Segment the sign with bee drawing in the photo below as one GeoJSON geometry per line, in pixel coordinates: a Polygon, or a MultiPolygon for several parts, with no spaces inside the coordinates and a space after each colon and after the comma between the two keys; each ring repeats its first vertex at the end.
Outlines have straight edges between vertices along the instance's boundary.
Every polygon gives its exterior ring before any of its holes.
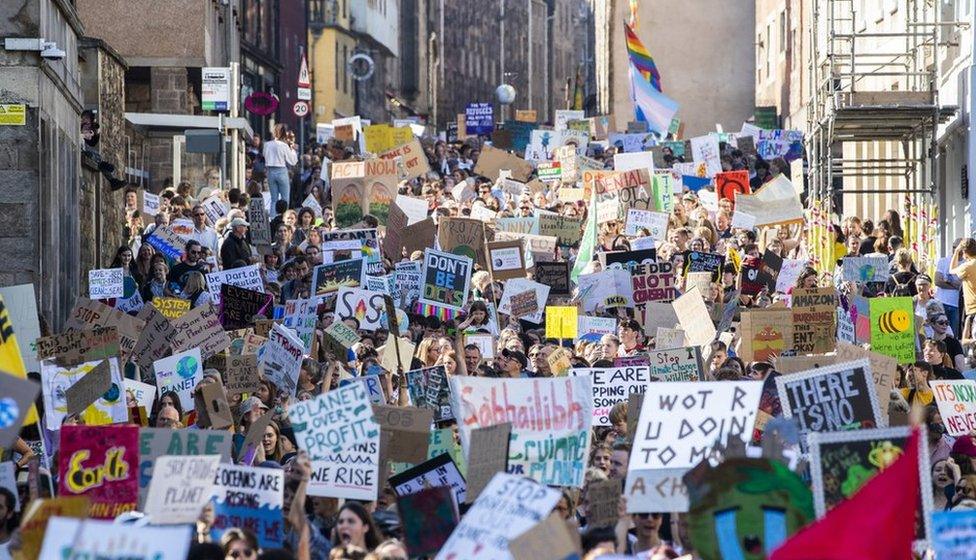
{"type": "Polygon", "coordinates": [[[869,311],[871,324],[870,331],[870,339],[872,351],[897,359],[900,364],[913,363],[915,359],[914,303],[912,297],[869,298],[869,311]]]}

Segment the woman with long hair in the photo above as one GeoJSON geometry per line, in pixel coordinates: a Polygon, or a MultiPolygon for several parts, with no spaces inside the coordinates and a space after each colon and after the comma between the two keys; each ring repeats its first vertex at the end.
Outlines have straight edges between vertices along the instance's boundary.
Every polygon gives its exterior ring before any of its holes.
{"type": "Polygon", "coordinates": [[[298,155],[293,144],[287,141],[288,130],[286,125],[279,123],[273,127],[273,138],[264,144],[263,153],[269,187],[271,194],[272,217],[275,217],[276,201],[283,200],[290,204],[290,178],[287,167],[296,165],[298,161],[298,155]]]}
{"type": "Polygon", "coordinates": [[[381,543],[381,534],[372,517],[361,503],[347,500],[339,510],[333,538],[333,546],[352,545],[371,551],[381,543]]]}
{"type": "Polygon", "coordinates": [[[415,357],[422,364],[421,367],[431,367],[437,364],[437,361],[440,355],[440,347],[438,339],[433,337],[429,337],[423,339],[417,347],[415,357]]]}
{"type": "Polygon", "coordinates": [[[146,303],[157,297],[171,297],[173,294],[168,285],[168,280],[169,268],[165,261],[161,259],[154,261],[150,269],[151,274],[143,285],[140,291],[142,298],[146,303]]]}
{"type": "Polygon", "coordinates": [[[288,439],[282,436],[279,426],[273,419],[268,425],[262,438],[262,444],[266,460],[273,461],[281,464],[284,456],[294,451],[288,439]]]}
{"type": "Polygon", "coordinates": [[[180,297],[190,301],[192,309],[211,301],[210,293],[207,291],[205,278],[202,273],[196,271],[192,271],[186,274],[186,283],[180,297]]]}
{"type": "Polygon", "coordinates": [[[143,243],[138,250],[136,258],[133,264],[133,277],[140,286],[146,281],[152,277],[152,261],[156,251],[153,246],[147,243],[143,243]]]}
{"type": "Polygon", "coordinates": [[[224,552],[225,560],[255,560],[260,551],[257,539],[253,533],[247,529],[234,527],[226,530],[221,537],[220,544],[224,552]]]}
{"type": "Polygon", "coordinates": [[[136,277],[136,267],[134,266],[133,251],[129,246],[119,246],[109,268],[123,268],[123,275],[132,277],[139,283],[141,283],[141,279],[136,277]]]}

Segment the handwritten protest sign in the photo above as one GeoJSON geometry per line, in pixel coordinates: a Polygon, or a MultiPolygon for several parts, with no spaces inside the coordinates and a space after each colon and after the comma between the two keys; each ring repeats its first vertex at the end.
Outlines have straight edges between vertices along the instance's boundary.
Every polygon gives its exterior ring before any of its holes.
{"type": "Polygon", "coordinates": [[[123,360],[127,359],[132,353],[141,331],[145,325],[143,321],[116,309],[110,307],[98,301],[91,300],[83,297],[78,297],[65,325],[67,329],[78,330],[86,328],[90,329],[98,327],[116,327],[119,337],[119,344],[123,360]]]}
{"type": "Polygon", "coordinates": [[[474,558],[479,555],[499,560],[513,559],[507,545],[509,541],[517,537],[545,518],[555,506],[561,496],[559,492],[527,479],[513,474],[497,473],[469,510],[436,556],[434,560],[451,560],[457,558],[474,558]],[[499,519],[504,519],[505,523],[499,523],[499,519]]]}
{"type": "Polygon", "coordinates": [[[642,312],[646,312],[646,303],[651,302],[671,302],[678,296],[674,283],[674,275],[673,266],[668,262],[658,262],[654,264],[640,264],[634,267],[630,271],[631,280],[633,289],[634,306],[642,312]]]}
{"type": "Polygon", "coordinates": [[[227,361],[227,367],[224,385],[229,395],[255,392],[260,387],[257,363],[257,356],[251,352],[247,354],[235,355],[228,356],[227,361]]]}
{"type": "Polygon", "coordinates": [[[90,501],[89,516],[96,518],[113,518],[122,513],[136,509],[139,490],[139,427],[131,425],[123,426],[88,426],[68,425],[62,427],[58,458],[59,482],[59,495],[64,496],[86,496],[90,501]]]}
{"type": "Polygon", "coordinates": [[[238,465],[220,464],[217,470],[214,489],[214,519],[210,535],[216,542],[227,529],[237,527],[248,529],[257,536],[260,547],[281,547],[283,543],[284,524],[282,518],[284,482],[284,471],[280,469],[263,468],[238,465]]]}
{"type": "Polygon", "coordinates": [[[268,335],[268,340],[264,347],[264,351],[259,360],[259,366],[264,378],[269,380],[284,394],[290,397],[294,396],[297,390],[297,384],[304,353],[303,345],[292,330],[275,323],[268,335]]]}
{"type": "MultiPolygon", "coordinates": [[[[44,360],[41,367],[41,382],[47,425],[56,430],[60,427],[68,409],[67,394],[69,389],[101,364],[102,360],[91,361],[70,367],[60,367],[50,360],[44,360]]],[[[117,357],[107,358],[110,375],[110,388],[103,393],[81,413],[81,417],[87,425],[93,426],[128,422],[128,411],[126,407],[123,380],[117,357]]]]}
{"type": "Polygon", "coordinates": [[[219,455],[222,463],[231,463],[231,449],[233,441],[233,435],[230,431],[159,428],[139,428],[139,456],[138,479],[140,504],[144,504],[153,475],[157,458],[166,455],[219,455]]]}
{"type": "Polygon", "coordinates": [[[351,383],[308,400],[299,402],[289,407],[288,412],[299,446],[307,451],[312,461],[312,471],[308,491],[309,495],[371,500],[376,498],[379,464],[380,426],[375,420],[365,385],[358,383],[351,383]]]}
{"type": "Polygon", "coordinates": [[[253,324],[256,318],[271,318],[274,304],[274,295],[239,287],[229,284],[225,284],[220,287],[221,293],[220,316],[221,324],[228,330],[245,328],[253,324]]]}
{"type": "Polygon", "coordinates": [[[258,264],[248,266],[225,270],[206,274],[206,279],[207,287],[214,305],[219,305],[221,302],[221,286],[227,284],[259,292],[264,292],[264,284],[258,264]]]}
{"type": "MultiPolygon", "coordinates": [[[[574,535],[570,532],[573,528],[557,513],[553,513],[521,535],[510,541],[508,546],[514,560],[538,560],[542,558],[552,558],[569,559],[580,558],[579,535],[574,535]]],[[[600,526],[591,524],[587,515],[588,526],[593,527],[600,526]]]]}
{"type": "Polygon", "coordinates": [[[836,293],[833,287],[807,289],[799,288],[793,289],[791,301],[793,329],[793,347],[797,354],[820,354],[833,351],[836,346],[836,293]]]}
{"type": "Polygon", "coordinates": [[[444,453],[396,475],[389,478],[389,485],[397,496],[406,496],[417,492],[429,487],[445,486],[451,488],[457,504],[465,503],[466,481],[448,453],[444,453]]]}
{"type": "Polygon", "coordinates": [[[716,337],[716,330],[700,293],[697,288],[693,288],[672,302],[672,306],[680,324],[685,333],[685,338],[688,344],[695,346],[702,346],[710,343],[716,337]]]}
{"type": "Polygon", "coordinates": [[[196,307],[173,323],[176,334],[172,341],[173,350],[178,352],[194,348],[199,348],[202,359],[206,360],[215,354],[222,351],[230,346],[231,340],[220,324],[219,318],[212,305],[209,303],[196,307]]]}
{"type": "Polygon", "coordinates": [[[95,361],[120,355],[118,331],[115,327],[98,327],[90,329],[67,331],[54,336],[38,338],[35,343],[38,360],[47,360],[52,359],[59,365],[67,367],[90,361],[95,361]]]}
{"type": "Polygon", "coordinates": [[[470,433],[472,429],[507,422],[513,423],[508,465],[509,472],[532,478],[544,484],[567,486],[581,486],[585,469],[593,415],[592,406],[593,383],[591,377],[573,377],[521,379],[496,379],[454,376],[450,379],[452,404],[457,416],[462,443],[466,449],[470,448],[470,433]],[[542,452],[543,441],[546,446],[565,449],[565,453],[547,454],[542,452]]]}
{"type": "Polygon", "coordinates": [[[741,313],[741,344],[739,354],[744,361],[768,361],[777,357],[793,347],[793,311],[787,308],[763,308],[746,310],[741,313]]]}
{"type": "Polygon", "coordinates": [[[472,259],[468,257],[434,250],[429,248],[424,250],[424,263],[421,275],[423,280],[423,285],[420,302],[425,304],[444,307],[457,310],[462,309],[466,302],[473,265],[472,259]]]}
{"type": "Polygon", "coordinates": [[[930,380],[929,384],[932,390],[944,424],[949,434],[955,437],[964,436],[971,433],[976,427],[976,382],[967,379],[965,380],[930,380]]]}
{"type": "Polygon", "coordinates": [[[903,364],[915,362],[916,354],[915,350],[916,340],[915,319],[915,304],[912,297],[869,298],[869,305],[871,325],[870,338],[872,350],[896,359],[903,364]]]}
{"type": "Polygon", "coordinates": [[[341,287],[338,292],[336,303],[336,315],[341,319],[354,319],[360,330],[374,331],[381,326],[381,318],[384,308],[383,293],[355,288],[341,287]]]}
{"type": "Polygon", "coordinates": [[[218,464],[221,459],[219,455],[204,455],[188,456],[166,455],[156,458],[153,476],[146,499],[145,513],[150,516],[154,524],[161,525],[195,523],[203,508],[212,498],[218,464]]]}
{"type": "Polygon", "coordinates": [[[570,295],[570,271],[568,262],[550,262],[534,261],[534,268],[533,279],[542,284],[549,286],[551,295],[570,295]]]}
{"type": "Polygon", "coordinates": [[[405,372],[411,401],[415,406],[433,411],[435,421],[442,421],[454,418],[454,412],[450,404],[450,388],[448,384],[448,376],[444,365],[440,365],[405,372]]]}
{"type": "Polygon", "coordinates": [[[972,560],[976,555],[976,510],[953,510],[949,511],[935,511],[931,517],[931,523],[932,545],[938,559],[945,558],[955,560],[972,560]]]}
{"type": "Polygon", "coordinates": [[[801,433],[837,431],[878,427],[882,424],[880,411],[868,360],[861,360],[841,363],[809,371],[775,378],[784,416],[796,419],[801,433]]]}
{"type": "Polygon", "coordinates": [[[610,426],[609,414],[614,405],[626,401],[629,395],[633,393],[644,393],[645,388],[651,380],[649,367],[592,368],[577,368],[570,371],[571,375],[591,377],[593,386],[593,424],[600,426],[610,426]]]}
{"type": "Polygon", "coordinates": [[[123,281],[123,268],[113,268],[111,269],[95,269],[89,270],[89,298],[95,300],[99,299],[120,298],[124,296],[123,281]]]}
{"type": "Polygon", "coordinates": [[[190,301],[173,297],[156,297],[152,301],[153,306],[165,317],[172,320],[178,319],[190,310],[190,301]]]}
{"type": "Polygon", "coordinates": [[[373,404],[374,417],[382,431],[392,433],[389,443],[384,449],[384,455],[388,460],[416,464],[421,463],[427,459],[428,441],[430,434],[430,427],[433,421],[433,411],[416,407],[401,407],[373,404]]]}
{"type": "Polygon", "coordinates": [[[679,347],[648,352],[650,368],[650,380],[655,381],[696,381],[701,379],[702,371],[702,361],[699,347],[679,347]]]}
{"type": "Polygon", "coordinates": [[[194,410],[195,406],[192,391],[203,378],[203,361],[199,347],[153,362],[153,367],[155,374],[157,386],[161,395],[168,392],[174,392],[179,396],[183,411],[194,410]]]}

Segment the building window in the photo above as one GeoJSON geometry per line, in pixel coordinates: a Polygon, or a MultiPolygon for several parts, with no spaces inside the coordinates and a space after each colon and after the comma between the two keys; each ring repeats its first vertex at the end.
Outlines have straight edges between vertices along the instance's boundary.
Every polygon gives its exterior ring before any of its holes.
{"type": "Polygon", "coordinates": [[[348,47],[344,44],[342,48],[343,53],[342,57],[341,64],[343,79],[343,93],[348,93],[349,85],[349,81],[347,64],[348,60],[348,47]]]}
{"type": "Polygon", "coordinates": [[[785,51],[787,43],[787,19],[785,10],[780,13],[779,24],[780,22],[779,33],[779,49],[781,52],[785,51]]]}
{"type": "Polygon", "coordinates": [[[335,87],[337,91],[340,87],[340,66],[339,47],[338,40],[336,40],[334,53],[335,65],[334,73],[335,77],[335,87]]]}

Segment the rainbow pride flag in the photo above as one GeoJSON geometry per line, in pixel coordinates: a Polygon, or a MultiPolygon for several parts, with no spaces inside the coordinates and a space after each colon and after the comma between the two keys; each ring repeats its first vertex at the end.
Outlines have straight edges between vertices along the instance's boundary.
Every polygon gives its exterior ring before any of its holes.
{"type": "Polygon", "coordinates": [[[625,21],[626,43],[629,58],[642,76],[651,83],[652,86],[659,91],[663,92],[661,85],[661,78],[654,61],[646,47],[642,43],[631,25],[625,21]]]}

